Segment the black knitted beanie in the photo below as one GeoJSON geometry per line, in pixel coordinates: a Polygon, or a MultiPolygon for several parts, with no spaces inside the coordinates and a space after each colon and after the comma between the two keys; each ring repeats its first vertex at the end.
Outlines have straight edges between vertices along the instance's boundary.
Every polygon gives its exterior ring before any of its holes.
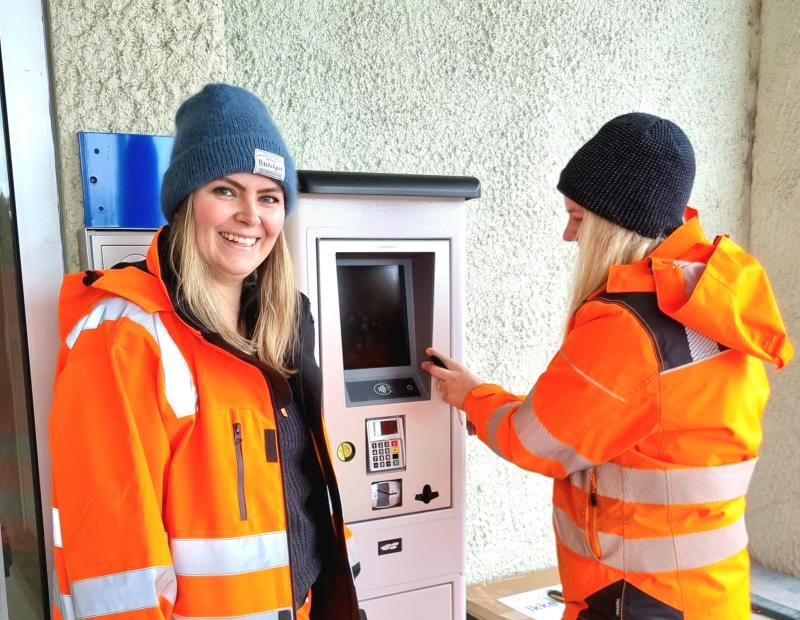
{"type": "Polygon", "coordinates": [[[670,233],[683,223],[682,216],[690,195],[695,174],[695,159],[691,144],[685,133],[671,121],[643,113],[629,113],[612,119],[575,153],[561,173],[557,188],[561,193],[597,215],[649,238],[656,238],[670,233]]]}

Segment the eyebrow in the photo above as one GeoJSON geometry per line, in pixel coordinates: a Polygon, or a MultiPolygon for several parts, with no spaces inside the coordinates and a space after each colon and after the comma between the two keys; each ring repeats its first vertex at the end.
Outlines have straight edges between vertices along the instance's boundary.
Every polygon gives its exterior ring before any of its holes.
{"type": "MultiPolygon", "coordinates": [[[[246,189],[243,185],[237,182],[231,178],[227,176],[223,176],[216,179],[220,181],[224,181],[233,185],[238,189],[242,190],[246,189]]],[[[277,192],[282,191],[281,187],[277,184],[273,186],[256,190],[258,194],[273,192],[277,192]]]]}

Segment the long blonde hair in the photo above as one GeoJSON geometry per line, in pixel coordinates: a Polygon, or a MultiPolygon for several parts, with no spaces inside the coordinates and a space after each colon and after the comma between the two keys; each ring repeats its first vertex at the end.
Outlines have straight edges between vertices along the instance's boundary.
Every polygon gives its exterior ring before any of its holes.
{"type": "Polygon", "coordinates": [[[287,376],[295,371],[289,367],[298,346],[298,334],[299,306],[291,259],[283,231],[278,237],[272,250],[266,259],[246,281],[245,286],[256,286],[254,294],[257,298],[257,318],[250,337],[244,334],[243,318],[240,313],[238,329],[232,329],[224,320],[223,303],[213,284],[211,270],[198,252],[195,236],[192,195],[178,208],[170,227],[168,244],[170,264],[177,277],[177,296],[198,321],[209,331],[217,333],[230,345],[257,358],[287,376]]]}
{"type": "Polygon", "coordinates": [[[618,225],[593,213],[586,209],[578,233],[578,253],[574,271],[572,288],[569,300],[567,319],[569,321],[588,296],[606,283],[611,265],[632,263],[641,261],[663,241],[664,237],[654,239],[646,237],[618,225]]]}

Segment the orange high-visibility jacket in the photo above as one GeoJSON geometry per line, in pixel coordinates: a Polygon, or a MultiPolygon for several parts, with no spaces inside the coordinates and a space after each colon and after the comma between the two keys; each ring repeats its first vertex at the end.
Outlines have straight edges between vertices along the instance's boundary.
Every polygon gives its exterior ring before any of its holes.
{"type": "Polygon", "coordinates": [[[762,359],[782,367],[794,354],[765,273],[759,263],[725,236],[712,243],[704,235],[694,212],[690,218],[641,263],[613,266],[606,287],[577,310],[562,346],[527,397],[517,397],[494,385],[480,385],[467,397],[465,409],[480,438],[499,455],[519,466],[554,478],[553,513],[560,573],[567,607],[564,619],[625,618],[631,620],[733,620],[750,617],[745,497],[762,438],[761,419],[769,389],[762,359]]]}
{"type": "MultiPolygon", "coordinates": [[[[188,326],[173,309],[159,264],[156,239],[147,254],[146,269],[131,267],[67,276],[62,289],[59,316],[63,342],[59,356],[50,431],[53,477],[54,580],[53,619],[174,620],[240,618],[250,620],[291,620],[303,601],[292,601],[289,540],[276,416],[291,410],[292,394],[288,384],[276,371],[188,326]]],[[[312,619],[343,620],[359,618],[340,503],[319,412],[308,426],[330,498],[332,549],[312,593],[312,619]]]]}

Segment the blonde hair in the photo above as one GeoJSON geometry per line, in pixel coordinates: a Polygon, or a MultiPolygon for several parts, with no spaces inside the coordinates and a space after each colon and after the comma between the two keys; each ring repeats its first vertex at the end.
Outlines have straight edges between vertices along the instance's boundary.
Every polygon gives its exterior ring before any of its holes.
{"type": "Polygon", "coordinates": [[[575,266],[567,316],[568,323],[577,310],[593,292],[606,284],[611,265],[632,263],[641,261],[663,241],[664,237],[653,239],[622,227],[585,209],[578,233],[578,254],[575,266]]]}
{"type": "Polygon", "coordinates": [[[238,329],[233,329],[224,321],[223,302],[214,285],[210,268],[198,252],[195,236],[192,195],[178,208],[171,224],[168,243],[170,264],[177,277],[177,296],[204,328],[219,335],[230,345],[248,354],[253,355],[285,376],[292,374],[296,370],[289,367],[298,347],[299,300],[294,284],[292,264],[283,232],[278,237],[272,250],[266,259],[246,281],[244,286],[254,286],[257,306],[257,316],[255,326],[249,337],[244,334],[243,318],[240,313],[238,329]]]}

